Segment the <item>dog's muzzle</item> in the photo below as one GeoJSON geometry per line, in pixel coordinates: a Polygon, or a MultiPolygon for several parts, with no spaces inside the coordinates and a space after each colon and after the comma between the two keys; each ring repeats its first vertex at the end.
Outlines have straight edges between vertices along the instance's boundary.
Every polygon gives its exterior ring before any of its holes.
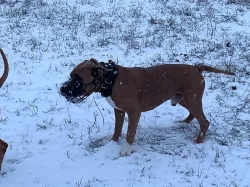
{"type": "Polygon", "coordinates": [[[60,94],[66,98],[67,100],[68,101],[72,103],[79,103],[88,97],[88,95],[85,90],[84,88],[83,81],[80,76],[77,76],[73,78],[68,80],[67,82],[63,83],[60,89],[60,94]]]}
{"type": "Polygon", "coordinates": [[[68,101],[72,103],[79,103],[86,99],[90,94],[99,89],[100,89],[99,86],[101,84],[103,76],[100,76],[96,78],[91,82],[87,84],[83,84],[83,79],[79,76],[77,75],[73,78],[68,80],[67,82],[63,83],[60,89],[60,94],[66,98],[67,100],[68,101]],[[87,89],[90,85],[92,88],[87,91],[87,89]]]}

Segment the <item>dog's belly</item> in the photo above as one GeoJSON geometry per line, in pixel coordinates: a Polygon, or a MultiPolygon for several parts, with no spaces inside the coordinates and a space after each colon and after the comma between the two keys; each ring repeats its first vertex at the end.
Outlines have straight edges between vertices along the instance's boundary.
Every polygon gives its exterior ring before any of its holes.
{"type": "Polygon", "coordinates": [[[116,106],[114,102],[110,96],[104,98],[106,99],[106,100],[109,104],[111,106],[114,108],[121,110],[121,109],[116,106]]]}
{"type": "Polygon", "coordinates": [[[155,100],[147,101],[143,102],[143,100],[140,105],[141,107],[141,111],[144,112],[149,111],[154,109],[166,101],[170,99],[161,99],[163,100],[153,99],[155,100]]]}

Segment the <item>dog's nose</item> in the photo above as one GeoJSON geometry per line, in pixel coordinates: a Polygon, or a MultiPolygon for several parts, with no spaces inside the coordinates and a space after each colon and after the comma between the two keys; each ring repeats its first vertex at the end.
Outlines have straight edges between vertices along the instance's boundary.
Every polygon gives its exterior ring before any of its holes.
{"type": "Polygon", "coordinates": [[[61,93],[65,93],[65,89],[66,90],[64,86],[63,85],[60,89],[60,90],[61,93]]]}

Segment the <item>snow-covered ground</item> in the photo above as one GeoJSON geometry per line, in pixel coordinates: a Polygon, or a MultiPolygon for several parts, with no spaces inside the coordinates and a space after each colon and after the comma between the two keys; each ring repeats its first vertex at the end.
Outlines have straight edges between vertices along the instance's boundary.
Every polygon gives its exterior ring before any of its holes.
{"type": "MultiPolygon", "coordinates": [[[[0,91],[0,138],[9,144],[3,163],[0,179],[0,187],[93,187],[110,186],[161,187],[217,186],[250,187],[250,44],[250,2],[246,0],[157,0],[78,0],[68,1],[36,0],[0,0],[0,46],[6,53],[10,66],[9,77],[0,91]],[[82,61],[91,58],[106,62],[110,59],[124,66],[146,66],[162,63],[202,63],[236,72],[237,76],[227,76],[222,74],[204,73],[206,81],[206,88],[203,100],[205,114],[211,123],[204,143],[196,145],[193,141],[197,135],[199,126],[196,120],[187,125],[175,122],[186,117],[189,113],[180,106],[172,107],[169,100],[157,108],[142,115],[134,144],[134,153],[125,157],[119,157],[120,145],[124,142],[124,138],[118,144],[109,141],[114,130],[114,116],[112,107],[98,94],[94,94],[81,104],[75,105],[66,102],[57,92],[59,85],[67,80],[73,67],[82,61]],[[236,85],[236,91],[231,87],[236,85]]],[[[125,136],[127,126],[127,119],[122,132],[125,136]]],[[[0,69],[2,72],[3,64],[1,59],[0,69]]]]}

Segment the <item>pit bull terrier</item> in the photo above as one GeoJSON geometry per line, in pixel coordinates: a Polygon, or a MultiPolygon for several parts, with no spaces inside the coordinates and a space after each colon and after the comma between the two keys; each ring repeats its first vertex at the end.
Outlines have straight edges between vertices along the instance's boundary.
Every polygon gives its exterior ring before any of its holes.
{"type": "Polygon", "coordinates": [[[107,63],[99,62],[93,58],[89,60],[86,60],[79,64],[71,71],[69,80],[62,84],[60,90],[60,94],[66,98],[69,102],[78,103],[85,99],[94,92],[99,92],[109,103],[114,108],[115,120],[115,128],[112,140],[117,142],[120,136],[121,136],[125,113],[128,115],[128,127],[126,139],[126,143],[122,146],[120,154],[122,155],[130,155],[132,152],[132,145],[134,141],[137,127],[142,112],[152,110],[164,102],[170,99],[172,100],[172,105],[176,105],[178,103],[189,111],[189,115],[183,122],[189,123],[195,118],[197,119],[200,126],[200,131],[198,136],[195,140],[196,143],[203,143],[209,124],[203,112],[202,102],[202,98],[205,86],[204,78],[202,75],[202,71],[207,71],[217,73],[223,73],[229,75],[234,75],[233,72],[217,69],[209,66],[203,65],[166,64],[158,65],[146,68],[140,67],[125,67],[118,65],[111,61],[107,63]]]}

